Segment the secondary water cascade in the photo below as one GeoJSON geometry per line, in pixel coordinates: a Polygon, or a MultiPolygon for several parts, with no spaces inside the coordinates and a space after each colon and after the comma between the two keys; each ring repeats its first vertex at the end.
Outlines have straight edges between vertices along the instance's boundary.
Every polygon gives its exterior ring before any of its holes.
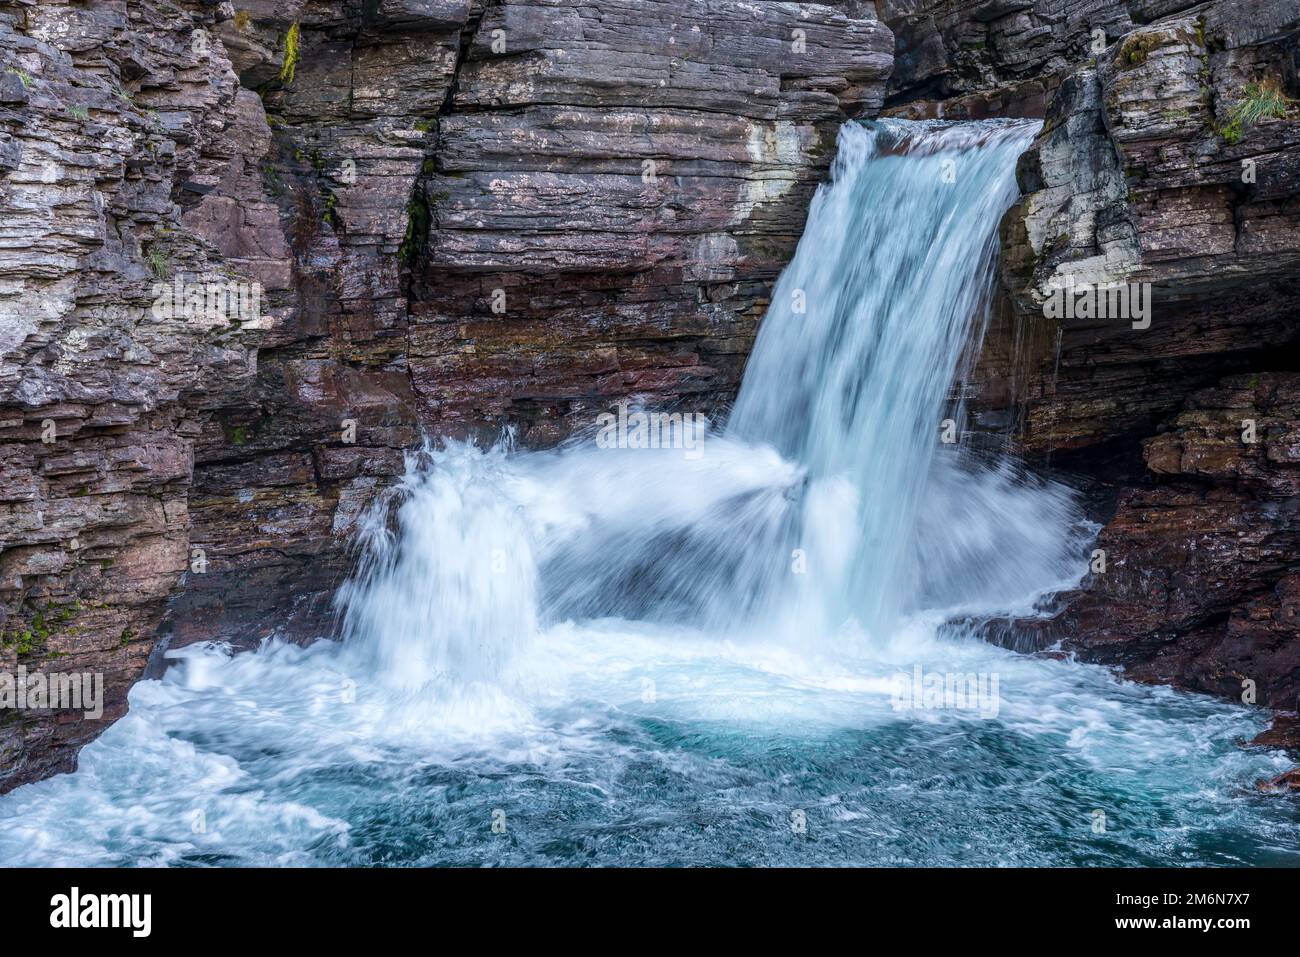
{"type": "Polygon", "coordinates": [[[303,648],[275,641],[242,656],[216,644],[183,649],[164,677],[135,687],[129,714],[82,752],[80,770],[19,789],[0,800],[0,863],[40,864],[52,856],[95,864],[1020,864],[1297,863],[1296,828],[1281,809],[1240,786],[1284,767],[1284,756],[1235,747],[1262,725],[1255,713],[1212,700],[1124,682],[1104,669],[1009,652],[975,639],[957,622],[1035,612],[1037,601],[1083,577],[1091,533],[1069,488],[941,440],[941,421],[963,417],[951,394],[984,331],[997,256],[997,221],[1017,196],[1013,166],[1036,132],[1033,121],[846,123],[829,182],[816,193],[796,256],[776,285],[733,412],[724,424],[673,419],[679,442],[595,441],[596,428],[546,453],[434,440],[409,455],[406,478],[374,503],[361,524],[357,571],[338,593],[340,636],[303,648]]]}

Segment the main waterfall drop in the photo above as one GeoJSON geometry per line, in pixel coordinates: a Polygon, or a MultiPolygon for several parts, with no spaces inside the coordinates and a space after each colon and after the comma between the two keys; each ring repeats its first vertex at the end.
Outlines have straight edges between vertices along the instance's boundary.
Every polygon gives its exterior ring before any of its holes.
{"type": "Polygon", "coordinates": [[[1003,471],[956,458],[939,464],[941,415],[962,354],[972,351],[984,328],[996,257],[996,223],[1015,197],[1014,160],[1033,138],[1037,123],[923,124],[884,121],[843,127],[830,184],[818,191],[796,257],[778,282],[732,417],[724,431],[683,448],[613,447],[586,435],[555,453],[512,456],[468,450],[426,454],[407,481],[400,547],[387,545],[387,504],[377,508],[371,522],[380,529],[362,575],[341,592],[349,641],[379,649],[407,681],[424,674],[484,674],[464,656],[498,648],[506,630],[524,642],[528,623],[616,617],[702,628],[713,634],[773,637],[810,648],[849,625],[880,641],[893,631],[900,613],[939,595],[1000,611],[1082,571],[1067,492],[1057,487],[1034,488],[1003,471]],[[488,555],[512,563],[508,577],[488,572],[488,555]]]}
{"type": "Polygon", "coordinates": [[[242,656],[216,644],[181,649],[163,678],[137,684],[126,716],[80,753],[80,769],[0,797],[0,863],[41,864],[55,856],[88,864],[331,864],[335,865],[658,864],[1126,865],[1183,861],[1295,863],[1276,835],[1296,832],[1278,803],[1259,808],[1241,801],[1236,783],[1280,772],[1284,757],[1234,746],[1260,729],[1255,714],[1226,704],[1121,682],[1101,668],[1015,654],[973,639],[955,622],[1033,612],[1041,595],[1073,586],[1084,572],[1091,533],[1067,488],[939,441],[953,386],[983,336],[997,255],[996,224],[1015,196],[1014,163],[1037,128],[1033,122],[881,123],[845,125],[829,183],[818,190],[796,256],[777,284],[730,421],[678,448],[596,440],[596,429],[546,453],[437,441],[411,453],[403,483],[380,496],[361,523],[358,570],[337,594],[342,635],[302,648],[275,641],[242,656]],[[924,688],[957,677],[976,678],[974,707],[929,700],[924,688]],[[1095,808],[1108,808],[1109,829],[1099,837],[1091,828],[1095,808]]]}
{"type": "Polygon", "coordinates": [[[996,256],[997,222],[1018,194],[1014,176],[1015,160],[1032,139],[1040,124],[1028,121],[966,124],[880,122],[867,127],[849,123],[841,132],[832,185],[817,194],[796,257],[777,285],[729,427],[738,438],[772,443],[782,455],[800,463],[813,481],[842,476],[859,495],[854,526],[858,536],[839,611],[857,614],[876,629],[890,627],[901,604],[918,587],[914,533],[919,509],[930,493],[930,474],[939,446],[941,413],[963,352],[976,352],[984,330],[996,256]]]}

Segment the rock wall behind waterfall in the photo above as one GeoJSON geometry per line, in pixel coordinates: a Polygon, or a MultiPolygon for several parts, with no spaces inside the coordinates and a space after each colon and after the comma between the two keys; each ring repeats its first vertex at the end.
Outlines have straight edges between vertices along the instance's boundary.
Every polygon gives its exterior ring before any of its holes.
{"type": "Polygon", "coordinates": [[[1053,111],[1048,130],[1021,164],[1025,199],[1008,221],[1008,283],[1027,322],[1051,278],[1073,273],[1100,281],[1150,282],[1155,293],[1150,330],[1084,319],[1051,324],[1026,355],[1018,439],[1034,453],[1119,480],[1114,515],[1100,535],[1109,568],[1091,577],[1057,628],[1085,658],[1126,664],[1132,674],[1236,698],[1252,690],[1260,703],[1294,711],[1300,698],[1300,445],[1296,414],[1300,393],[1300,315],[1294,296],[1300,277],[1300,110],[1233,130],[1233,112],[1254,83],[1274,82],[1292,98],[1300,94],[1300,9],[1294,3],[1212,4],[1159,20],[1125,36],[1091,66],[1068,77],[1053,111]]]}
{"type": "MultiPolygon", "coordinates": [[[[732,398],[772,280],[791,254],[841,121],[879,108],[892,62],[893,37],[864,2],[790,5],[713,0],[379,0],[242,0],[235,3],[0,1],[0,446],[4,527],[0,534],[0,667],[105,672],[111,721],[156,645],[223,637],[245,646],[277,630],[304,641],[329,629],[328,598],[346,570],[345,536],[371,496],[401,471],[401,453],[424,429],[487,433],[513,421],[531,444],[552,443],[624,395],[714,412],[732,398]],[[201,323],[153,316],[156,281],[261,283],[263,321],[201,323]],[[57,425],[53,443],[40,440],[47,420],[57,425]]],[[[27,711],[0,722],[0,790],[73,766],[76,750],[107,724],[27,711]]]]}
{"type": "MultiPolygon", "coordinates": [[[[1043,463],[1081,474],[1099,485],[1107,571],[1090,576],[1066,613],[1051,623],[1023,623],[1043,644],[1062,639],[1084,658],[1127,665],[1129,674],[1239,699],[1252,687],[1258,703],[1295,710],[1300,692],[1300,522],[1296,507],[1300,460],[1295,411],[1300,395],[1300,314],[1294,302],[1300,267],[1300,110],[1232,130],[1234,113],[1253,83],[1273,82],[1293,99],[1300,94],[1300,6],[1263,0],[1255,3],[1127,5],[1132,22],[1116,36],[1117,4],[1098,6],[1075,40],[1100,24],[1109,36],[1105,51],[1059,71],[1042,134],[1019,163],[1024,197],[1003,222],[1005,306],[991,330],[968,390],[970,427],[1043,463]],[[1055,283],[1151,283],[1151,328],[1135,329],[1126,320],[1045,319],[1042,304],[1055,283]],[[1254,442],[1242,441],[1247,421],[1254,423],[1254,442]]],[[[949,107],[970,107],[973,95],[958,88],[949,107]]],[[[1035,3],[1014,16],[1038,17],[1047,6],[1035,3]]]]}

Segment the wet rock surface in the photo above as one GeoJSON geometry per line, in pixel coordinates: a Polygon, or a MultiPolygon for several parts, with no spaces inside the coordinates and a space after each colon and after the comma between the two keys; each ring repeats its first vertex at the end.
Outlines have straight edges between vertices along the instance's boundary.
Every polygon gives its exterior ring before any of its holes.
{"type": "MultiPolygon", "coordinates": [[[[109,720],[123,712],[126,691],[162,649],[217,637],[247,648],[273,633],[304,642],[332,631],[330,596],[348,569],[348,532],[424,432],[494,438],[506,424],[529,446],[557,443],[623,398],[719,416],[733,398],[774,278],[790,257],[842,120],[857,116],[1046,116],[1044,130],[1018,170],[1025,196],[1004,221],[1003,297],[965,387],[971,434],[1091,485],[1107,561],[1052,617],[1000,627],[992,638],[1126,666],[1133,676],[1241,699],[1286,710],[1299,694],[1295,283],[1300,273],[1300,122],[1294,107],[1241,124],[1240,109],[1262,85],[1299,98],[1296,6],[1286,2],[1235,3],[884,0],[796,5],[705,0],[448,0],[40,3],[0,1],[0,425],[0,666],[104,673],[109,720]],[[1043,303],[1061,283],[1150,283],[1150,323],[1043,315],[1043,303]],[[259,283],[257,317],[158,315],[158,284],[259,283]]],[[[0,790],[73,766],[76,750],[109,723],[29,711],[0,720],[0,790]]]]}
{"type": "Polygon", "coordinates": [[[1207,4],[1136,28],[1063,78],[1048,110],[1042,135],[1019,163],[1024,197],[1004,220],[1004,284],[1011,300],[991,331],[970,386],[975,429],[999,432],[1006,443],[1036,460],[1087,477],[1102,493],[1100,548],[1106,552],[1106,571],[1090,575],[1065,612],[1050,622],[1025,623],[1020,640],[1043,647],[1058,641],[1084,659],[1124,665],[1129,675],[1292,711],[1300,694],[1300,625],[1296,591],[1300,565],[1296,520],[1297,313],[1292,299],[1300,268],[1300,115],[1293,103],[1253,122],[1240,123],[1242,105],[1271,87],[1294,99],[1300,13],[1292,4],[1262,3],[1246,18],[1234,4],[1207,4]],[[1056,288],[1111,288],[1148,283],[1150,316],[1046,317],[1056,288]]]}
{"type": "Polygon", "coordinates": [[[1257,788],[1264,793],[1293,793],[1300,792],[1300,768],[1295,768],[1272,779],[1258,782],[1257,788]]]}
{"type": "Polygon", "coordinates": [[[1163,681],[1222,696],[1293,710],[1300,695],[1300,575],[1295,565],[1300,552],[1300,439],[1296,416],[1300,409],[1300,374],[1266,373],[1229,377],[1221,385],[1194,393],[1166,431],[1144,442],[1145,461],[1156,481],[1122,490],[1114,518],[1102,529],[1096,546],[1106,551],[1105,570],[1092,574],[1062,621],[1068,645],[1090,660],[1119,663],[1134,677],[1163,681]]]}
{"type": "Polygon", "coordinates": [[[732,398],[772,280],[793,252],[813,188],[828,166],[840,122],[878,109],[892,62],[893,37],[865,3],[756,4],[722,0],[644,0],[595,4],[453,0],[36,3],[0,2],[0,342],[0,461],[5,529],[0,534],[0,666],[106,675],[106,721],[60,712],[7,712],[0,727],[0,790],[73,766],[77,749],[123,712],[127,689],[166,648],[214,638],[247,648],[273,633],[303,642],[331,632],[330,596],[348,569],[347,536],[367,503],[403,470],[403,453],[428,432],[493,437],[508,423],[531,445],[555,443],[622,397],[713,412],[732,398]],[[155,314],[160,285],[259,284],[257,316],[155,314]]]}

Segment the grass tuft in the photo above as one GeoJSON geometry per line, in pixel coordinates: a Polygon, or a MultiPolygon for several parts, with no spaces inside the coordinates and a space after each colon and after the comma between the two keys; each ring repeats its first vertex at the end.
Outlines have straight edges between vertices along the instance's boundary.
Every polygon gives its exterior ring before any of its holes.
{"type": "Polygon", "coordinates": [[[154,277],[162,281],[170,276],[171,269],[171,263],[170,259],[163,249],[157,244],[152,244],[146,254],[145,261],[154,277]]]}
{"type": "Polygon", "coordinates": [[[1234,105],[1229,115],[1229,122],[1220,132],[1226,144],[1233,145],[1240,141],[1245,131],[1265,118],[1285,118],[1294,101],[1286,96],[1277,81],[1272,78],[1265,78],[1256,83],[1249,83],[1244,87],[1242,99],[1234,105]]]}

